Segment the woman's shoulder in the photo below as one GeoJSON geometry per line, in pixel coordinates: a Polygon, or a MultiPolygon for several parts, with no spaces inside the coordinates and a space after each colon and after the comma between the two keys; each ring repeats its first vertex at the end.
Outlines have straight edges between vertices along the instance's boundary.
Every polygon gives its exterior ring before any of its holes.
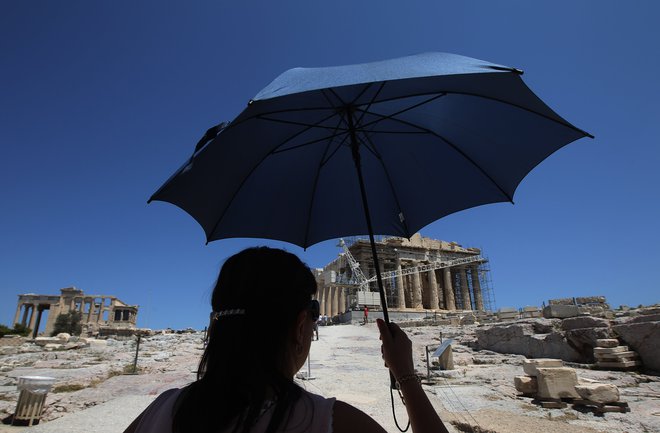
{"type": "Polygon", "coordinates": [[[333,416],[333,433],[355,432],[357,431],[367,433],[382,433],[386,432],[381,425],[368,415],[359,409],[341,400],[337,400],[334,405],[333,416]]]}
{"type": "Polygon", "coordinates": [[[309,399],[313,402],[318,405],[326,406],[327,405],[332,406],[337,399],[333,397],[327,398],[317,394],[315,394],[303,389],[302,392],[302,396],[309,399]]]}
{"type": "Polygon", "coordinates": [[[171,420],[171,411],[176,401],[182,390],[178,388],[173,388],[165,391],[158,396],[129,426],[124,433],[162,432],[171,431],[171,422],[168,428],[167,422],[171,420]]]}

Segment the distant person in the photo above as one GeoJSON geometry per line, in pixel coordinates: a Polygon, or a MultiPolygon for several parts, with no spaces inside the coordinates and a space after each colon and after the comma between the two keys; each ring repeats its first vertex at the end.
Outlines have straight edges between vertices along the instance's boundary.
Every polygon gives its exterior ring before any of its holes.
{"type": "Polygon", "coordinates": [[[314,321],[313,330],[315,334],[316,340],[317,342],[319,339],[319,330],[318,332],[319,324],[319,320],[317,316],[317,320],[314,321]]]}
{"type": "MultiPolygon", "coordinates": [[[[165,391],[131,423],[124,433],[209,433],[240,432],[244,433],[361,432],[386,432],[377,422],[360,410],[342,401],[313,394],[299,387],[293,380],[295,374],[304,364],[310,349],[314,324],[319,316],[319,302],[311,299],[317,289],[314,274],[296,256],[282,250],[261,247],[247,249],[229,258],[223,265],[212,295],[212,309],[208,343],[201,358],[196,381],[183,388],[165,391]],[[272,311],[278,311],[278,320],[270,321],[272,311]],[[272,274],[282,278],[273,279],[272,274]]],[[[387,326],[383,321],[377,320],[381,334],[383,358],[394,377],[398,379],[414,433],[448,432],[427,398],[413,367],[411,341],[397,325],[387,326]]]]}
{"type": "Polygon", "coordinates": [[[365,305],[364,310],[364,324],[367,324],[368,322],[368,315],[369,311],[368,310],[368,306],[365,305]]]}

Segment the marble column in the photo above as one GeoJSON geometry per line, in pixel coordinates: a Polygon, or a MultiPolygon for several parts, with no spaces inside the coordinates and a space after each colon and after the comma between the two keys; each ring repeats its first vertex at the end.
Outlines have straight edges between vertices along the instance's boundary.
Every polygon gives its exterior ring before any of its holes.
{"type": "Polygon", "coordinates": [[[321,310],[321,314],[325,316],[330,316],[330,287],[324,287],[323,290],[323,298],[321,301],[323,306],[321,310]]]}
{"type": "Polygon", "coordinates": [[[435,310],[439,308],[438,291],[438,286],[436,277],[435,270],[431,270],[427,272],[428,276],[429,288],[429,296],[430,308],[435,310]]]}
{"type": "Polygon", "coordinates": [[[446,309],[452,311],[456,310],[455,300],[455,296],[452,283],[451,271],[448,267],[443,269],[444,283],[445,301],[446,309]]]}
{"type": "Polygon", "coordinates": [[[412,276],[410,275],[405,275],[403,278],[404,282],[405,302],[407,308],[411,308],[413,304],[412,301],[412,276]]]}
{"type": "Polygon", "coordinates": [[[103,309],[105,302],[105,298],[100,298],[99,303],[97,315],[96,319],[96,323],[100,323],[101,321],[103,309]]]}
{"type": "Polygon", "coordinates": [[[460,285],[462,302],[463,310],[472,310],[470,294],[468,283],[467,272],[467,268],[460,268],[458,272],[459,272],[460,285]]]}
{"type": "Polygon", "coordinates": [[[34,327],[30,329],[32,329],[32,338],[36,338],[37,336],[39,327],[40,327],[43,310],[42,306],[38,306],[37,309],[37,315],[34,327]]]}
{"type": "Polygon", "coordinates": [[[23,304],[21,303],[19,303],[17,307],[14,319],[11,325],[12,325],[12,327],[18,323],[20,315],[21,308],[23,304]]]}
{"type": "MultiPolygon", "coordinates": [[[[413,303],[412,307],[418,309],[423,308],[422,301],[422,287],[420,274],[417,270],[413,274],[413,303]]],[[[420,263],[416,262],[415,261],[414,266],[416,266],[420,263]]]]}
{"type": "Polygon", "coordinates": [[[478,266],[472,266],[470,269],[475,306],[476,310],[480,311],[484,311],[484,307],[482,290],[480,286],[478,266]]]}
{"type": "Polygon", "coordinates": [[[35,325],[38,314],[36,306],[38,305],[34,304],[32,306],[32,312],[30,318],[30,320],[29,329],[33,330],[35,329],[35,325]]]}
{"type": "Polygon", "coordinates": [[[89,305],[89,308],[86,321],[84,322],[89,323],[91,322],[91,318],[93,314],[94,308],[95,303],[93,298],[87,298],[87,300],[86,300],[89,305]]]}
{"type": "Polygon", "coordinates": [[[397,291],[397,308],[406,308],[405,297],[405,289],[403,276],[401,275],[402,269],[401,262],[399,257],[396,258],[396,269],[398,273],[396,277],[397,291]]]}
{"type": "Polygon", "coordinates": [[[28,322],[28,316],[30,308],[31,305],[26,303],[24,303],[23,305],[22,303],[23,309],[23,315],[21,323],[22,326],[27,326],[28,322]]]}
{"type": "Polygon", "coordinates": [[[345,288],[339,288],[339,305],[338,314],[341,314],[347,311],[346,306],[346,299],[345,288]]]}
{"type": "Polygon", "coordinates": [[[339,288],[337,287],[332,287],[332,296],[331,294],[332,305],[331,309],[332,313],[332,317],[333,317],[339,314],[339,288]]]}
{"type": "Polygon", "coordinates": [[[326,302],[324,294],[325,294],[325,288],[321,288],[318,292],[318,296],[320,316],[325,315],[326,302]]]}
{"type": "Polygon", "coordinates": [[[440,275],[441,271],[442,270],[435,270],[431,272],[434,272],[436,275],[437,291],[437,295],[439,303],[439,308],[442,309],[446,309],[446,305],[445,301],[444,290],[442,282],[442,275],[440,275]]]}

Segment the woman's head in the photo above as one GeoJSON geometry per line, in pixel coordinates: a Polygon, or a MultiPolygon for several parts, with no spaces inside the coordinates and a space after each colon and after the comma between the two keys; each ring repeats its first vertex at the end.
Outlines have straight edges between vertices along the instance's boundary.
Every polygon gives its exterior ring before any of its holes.
{"type": "Polygon", "coordinates": [[[211,300],[213,312],[217,313],[209,328],[209,346],[205,356],[207,363],[200,373],[214,375],[213,366],[232,364],[231,360],[215,358],[236,358],[241,363],[246,364],[246,357],[257,357],[262,364],[261,368],[272,369],[287,374],[293,357],[300,351],[299,330],[301,318],[309,315],[310,302],[317,288],[313,272],[296,256],[283,250],[264,247],[257,247],[244,250],[226,260],[220,272],[211,300]],[[223,314],[230,311],[234,314],[223,314]]]}
{"type": "Polygon", "coordinates": [[[212,295],[212,317],[208,332],[208,343],[198,369],[198,381],[192,384],[177,402],[173,426],[175,432],[192,431],[207,432],[220,430],[232,424],[240,426],[246,432],[259,415],[265,400],[276,399],[275,407],[271,423],[272,430],[284,422],[291,404],[300,397],[300,389],[292,382],[292,376],[307,356],[312,329],[310,302],[317,288],[313,273],[298,257],[282,250],[265,247],[248,248],[227,259],[222,268],[212,295]]]}

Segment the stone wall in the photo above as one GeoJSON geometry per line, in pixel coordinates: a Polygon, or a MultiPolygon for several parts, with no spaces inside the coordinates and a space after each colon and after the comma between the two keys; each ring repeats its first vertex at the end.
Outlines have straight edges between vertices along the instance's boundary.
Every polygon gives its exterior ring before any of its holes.
{"type": "Polygon", "coordinates": [[[594,364],[594,349],[597,339],[618,338],[620,342],[638,353],[645,370],[653,374],[660,374],[660,312],[660,308],[651,308],[638,311],[629,316],[625,316],[609,319],[585,315],[563,319],[529,319],[480,327],[476,332],[478,348],[497,352],[523,355],[529,358],[555,358],[571,362],[594,364]]]}

